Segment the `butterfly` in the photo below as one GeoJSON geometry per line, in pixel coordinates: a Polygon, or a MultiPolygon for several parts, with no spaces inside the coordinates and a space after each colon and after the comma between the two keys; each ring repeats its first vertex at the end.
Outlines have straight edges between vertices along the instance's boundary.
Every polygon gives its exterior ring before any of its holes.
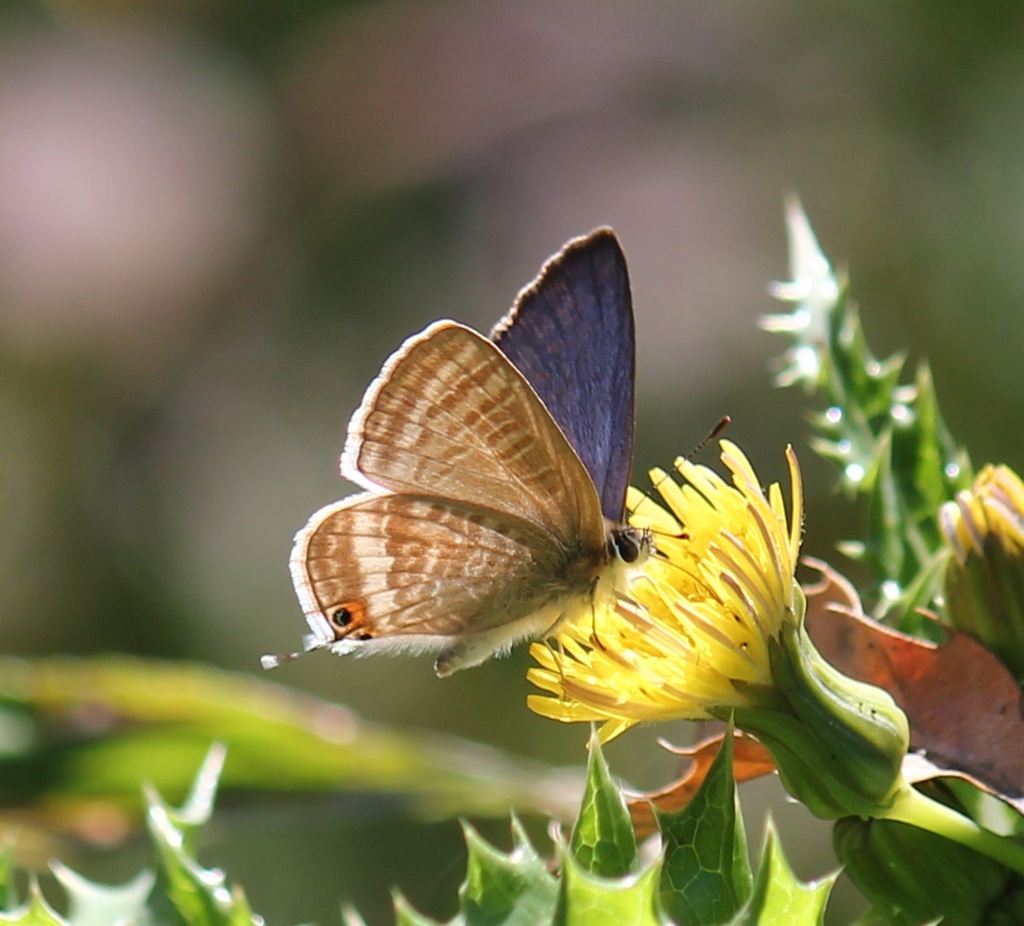
{"type": "MultiPolygon", "coordinates": [[[[508,651],[516,641],[548,637],[564,621],[610,596],[624,594],[629,573],[650,553],[650,535],[625,525],[625,503],[633,453],[635,353],[632,303],[625,259],[614,232],[604,227],[570,242],[547,263],[488,337],[456,322],[442,319],[409,339],[385,362],[350,422],[341,460],[341,473],[365,491],[320,509],[296,535],[289,567],[309,628],[303,652],[324,648],[338,654],[436,653],[435,672],[442,677],[508,651]]],[[[299,654],[262,657],[267,668],[299,654]]]]}

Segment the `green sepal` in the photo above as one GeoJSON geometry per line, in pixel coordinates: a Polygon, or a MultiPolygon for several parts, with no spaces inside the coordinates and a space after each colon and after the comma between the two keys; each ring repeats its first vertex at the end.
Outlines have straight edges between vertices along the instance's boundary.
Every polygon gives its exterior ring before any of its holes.
{"type": "Polygon", "coordinates": [[[620,877],[636,870],[638,865],[636,837],[628,810],[619,789],[612,778],[602,752],[595,727],[591,733],[587,778],[582,804],[571,834],[569,845],[572,854],[583,869],[593,874],[607,878],[620,877]]]}
{"type": "Polygon", "coordinates": [[[943,579],[946,606],[944,615],[950,624],[973,637],[992,651],[1007,667],[1019,682],[1024,682],[1024,569],[1019,551],[1006,548],[1000,537],[990,534],[983,539],[981,555],[972,549],[962,563],[949,556],[943,579]]]}
{"type": "Polygon", "coordinates": [[[663,910],[678,923],[723,923],[734,917],[750,896],[753,881],[742,817],[740,813],[732,774],[733,748],[732,729],[730,725],[718,754],[698,791],[682,811],[657,814],[663,847],[661,898],[663,910]]]}
{"type": "Polygon", "coordinates": [[[783,853],[771,820],[768,820],[765,842],[752,894],[745,908],[731,921],[730,926],[818,926],[824,922],[825,909],[833,886],[838,876],[838,872],[806,884],[795,877],[783,853]]]}
{"type": "Polygon", "coordinates": [[[470,926],[484,926],[501,923],[505,926],[532,926],[550,921],[554,914],[558,898],[558,885],[542,858],[537,854],[517,819],[513,817],[512,826],[514,846],[508,855],[489,844],[467,823],[463,824],[468,853],[466,877],[459,891],[461,921],[470,926]]]}
{"type": "Polygon", "coordinates": [[[734,710],[736,725],[758,737],[774,757],[784,787],[818,817],[834,820],[848,815],[883,816],[903,784],[902,765],[909,744],[909,726],[905,715],[887,691],[845,676],[822,657],[807,634],[801,617],[799,625],[784,624],[778,638],[769,641],[773,688],[752,693],[751,706],[734,710]]]}

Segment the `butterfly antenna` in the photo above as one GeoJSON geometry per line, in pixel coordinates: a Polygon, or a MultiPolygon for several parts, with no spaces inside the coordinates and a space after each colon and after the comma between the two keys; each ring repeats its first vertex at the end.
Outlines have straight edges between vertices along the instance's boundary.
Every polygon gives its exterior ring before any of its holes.
{"type": "MultiPolygon", "coordinates": [[[[683,459],[690,461],[713,441],[722,434],[732,421],[730,416],[724,415],[707,434],[683,459]]],[[[653,501],[651,491],[657,491],[664,482],[672,477],[666,472],[657,481],[652,484],[652,489],[644,492],[639,504],[633,508],[631,513],[637,513],[639,505],[646,501],[653,501]]],[[[650,529],[653,535],[669,536],[678,539],[685,539],[685,532],[671,534],[650,529]]]]}
{"type": "MultiPolygon", "coordinates": [[[[639,512],[641,506],[646,502],[654,502],[652,492],[657,490],[663,483],[666,479],[670,478],[666,472],[663,477],[653,484],[651,489],[643,491],[643,495],[637,505],[628,510],[629,515],[633,515],[639,512]]],[[[652,533],[658,533],[653,530],[652,533]]]]}
{"type": "Polygon", "coordinates": [[[724,415],[711,430],[684,459],[691,460],[699,453],[703,451],[708,445],[723,433],[732,421],[730,416],[724,415]]]}

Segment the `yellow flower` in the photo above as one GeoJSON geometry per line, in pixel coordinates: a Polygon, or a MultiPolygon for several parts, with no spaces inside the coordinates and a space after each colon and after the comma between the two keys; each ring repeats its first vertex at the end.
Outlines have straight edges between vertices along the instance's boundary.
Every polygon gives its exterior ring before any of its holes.
{"type": "Polygon", "coordinates": [[[792,513],[787,516],[781,490],[776,483],[765,494],[747,458],[736,445],[723,440],[721,459],[731,474],[731,484],[707,467],[681,459],[675,464],[683,485],[660,469],[650,475],[665,507],[633,489],[629,501],[632,526],[651,529],[657,550],[631,585],[630,598],[609,607],[595,607],[592,618],[568,624],[550,644],[535,644],[531,651],[540,666],[529,671],[530,681],[555,697],[531,696],[528,703],[535,712],[560,721],[603,721],[601,740],[608,741],[636,723],[659,720],[722,718],[757,699],[757,692],[774,686],[769,642],[780,637],[784,625],[797,626],[803,614],[803,595],[794,578],[802,525],[802,492],[799,468],[793,450],[787,450],[793,497],[792,513]]]}
{"type": "Polygon", "coordinates": [[[940,523],[947,542],[958,562],[963,565],[971,553],[984,556],[986,540],[996,539],[1003,549],[1019,554],[1024,548],[1024,482],[1006,465],[993,466],[987,465],[979,472],[971,489],[959,493],[954,501],[945,503],[940,512],[940,523]]]}
{"type": "Polygon", "coordinates": [[[940,509],[939,524],[952,555],[947,563],[944,576],[945,616],[954,627],[970,634],[991,649],[1019,679],[1024,679],[1024,482],[1008,466],[985,466],[977,476],[970,490],[963,491],[940,509]]]}
{"type": "Polygon", "coordinates": [[[749,462],[737,446],[723,440],[721,459],[731,474],[731,484],[706,467],[682,460],[675,463],[682,485],[658,469],[651,475],[665,508],[635,491],[630,495],[631,525],[652,530],[656,549],[630,587],[630,599],[611,606],[595,605],[591,618],[566,624],[551,645],[536,644],[530,649],[540,666],[530,670],[529,679],[551,696],[530,696],[530,707],[538,713],[562,721],[602,721],[601,739],[606,742],[638,722],[673,719],[731,718],[739,728],[755,735],[772,754],[783,786],[818,817],[886,819],[911,824],[956,841],[1024,873],[1024,849],[913,789],[901,773],[910,738],[907,718],[886,691],[842,675],[821,656],[803,627],[806,599],[794,576],[801,537],[803,504],[800,474],[794,452],[787,448],[793,499],[788,518],[778,484],[763,492],[749,462]]]}
{"type": "Polygon", "coordinates": [[[630,587],[628,600],[593,608],[592,617],[567,624],[552,643],[530,649],[540,666],[529,671],[529,679],[551,697],[533,695],[528,702],[534,711],[560,721],[602,721],[601,740],[608,741],[636,723],[674,719],[733,719],[738,727],[756,736],[771,751],[784,786],[818,816],[835,819],[849,814],[875,816],[889,811],[904,785],[900,770],[910,736],[906,718],[888,693],[842,675],[819,654],[803,627],[806,599],[794,575],[800,545],[803,507],[801,480],[794,452],[787,448],[793,499],[788,517],[778,484],[764,492],[749,462],[736,445],[723,441],[721,458],[732,477],[728,482],[706,467],[683,460],[676,463],[681,485],[658,469],[651,476],[665,508],[635,492],[631,496],[632,526],[651,529],[656,549],[630,587]]]}

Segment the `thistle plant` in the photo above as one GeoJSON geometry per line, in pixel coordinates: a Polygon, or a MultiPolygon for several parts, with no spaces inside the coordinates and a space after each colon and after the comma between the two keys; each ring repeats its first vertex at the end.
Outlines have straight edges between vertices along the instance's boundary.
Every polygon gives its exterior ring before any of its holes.
{"type": "MultiPolygon", "coordinates": [[[[649,474],[664,507],[636,492],[632,497],[633,523],[655,535],[658,554],[635,582],[630,599],[563,630],[554,646],[535,645],[532,681],[550,695],[530,699],[533,710],[561,721],[600,720],[607,740],[636,723],[668,718],[731,720],[766,746],[788,791],[818,816],[838,820],[836,845],[847,862],[856,821],[877,821],[870,840],[857,843],[859,862],[884,850],[889,839],[919,840],[935,860],[960,853],[1005,873],[1012,894],[1024,877],[1024,847],[1011,836],[990,831],[965,811],[926,795],[904,772],[913,725],[889,690],[841,672],[818,651],[805,625],[806,598],[795,576],[804,519],[800,476],[794,453],[788,451],[792,501],[788,518],[777,484],[764,491],[740,448],[723,441],[722,461],[732,476],[730,485],[706,467],[677,460],[678,483],[659,469],[649,474]]],[[[811,417],[819,433],[812,447],[839,466],[841,483],[852,494],[868,495],[870,516],[864,539],[843,549],[872,567],[876,581],[866,592],[877,613],[908,629],[926,624],[918,609],[931,606],[953,626],[973,632],[1019,671],[1020,657],[1024,485],[1007,467],[986,467],[975,481],[966,452],[956,446],[943,423],[928,367],[920,366],[911,385],[902,383],[903,360],[873,357],[844,283],[833,272],[798,205],[788,204],[793,281],[773,288],[793,311],[764,318],[763,328],[789,335],[792,342],[779,364],[777,383],[820,393],[827,407],[811,417]]],[[[905,889],[936,872],[908,863],[887,866],[904,876],[891,882],[905,889]]],[[[881,911],[901,909],[901,902],[874,883],[864,886],[881,911]]],[[[935,914],[981,910],[973,897],[970,904],[935,906],[935,914]]],[[[980,781],[981,790],[1012,799],[1020,794],[1004,794],[980,781]]],[[[1010,828],[1021,829],[1019,815],[1011,815],[1010,828]]]]}
{"type": "MultiPolygon", "coordinates": [[[[859,591],[827,569],[843,599],[825,598],[797,575],[802,546],[815,547],[815,511],[806,509],[797,452],[785,447],[790,485],[764,485],[739,445],[720,442],[720,468],[679,459],[672,468],[651,470],[652,494],[630,490],[630,525],[652,536],[654,552],[632,578],[627,595],[600,604],[532,649],[530,709],[557,722],[592,724],[583,794],[574,816],[555,810],[553,774],[511,763],[489,783],[463,775],[473,796],[460,798],[449,775],[437,788],[444,814],[481,814],[504,799],[526,813],[555,813],[548,848],[539,848],[513,816],[509,850],[494,847],[466,822],[467,869],[452,924],[818,924],[838,873],[825,871],[809,885],[794,879],[770,822],[758,858],[752,863],[733,781],[755,774],[739,753],[753,741],[763,753],[756,768],[774,767],[790,795],[832,825],[835,854],[872,907],[863,922],[907,926],[939,921],[954,926],[1024,922],[1024,649],[1024,481],[1006,464],[983,465],[977,473],[942,421],[935,384],[924,363],[907,377],[903,357],[874,357],[844,279],[834,272],[797,203],[787,204],[792,280],[772,288],[788,310],[762,319],[762,327],[790,339],[775,372],[779,387],[802,386],[812,402],[813,450],[833,462],[846,495],[868,500],[863,534],[842,544],[839,557],[856,557],[872,576],[859,591]],[[632,726],[679,719],[722,722],[726,732],[695,751],[691,773],[673,787],[627,800],[604,760],[601,744],[630,734],[632,726]]],[[[120,888],[100,888],[59,865],[53,869],[69,900],[66,914],[57,914],[33,881],[25,903],[15,898],[9,856],[0,872],[0,923],[84,926],[96,922],[166,922],[237,925],[261,922],[221,873],[195,862],[196,836],[211,811],[221,759],[216,751],[204,765],[183,810],[175,811],[149,790],[145,807],[158,871],[120,888]]],[[[375,759],[374,774],[348,783],[364,791],[390,769],[387,788],[401,789],[401,768],[414,769],[419,796],[441,777],[450,742],[411,763],[403,743],[345,719],[346,736],[275,750],[284,711],[262,688],[256,709],[245,715],[240,686],[224,686],[222,716],[205,703],[161,701],[159,722],[228,740],[257,768],[260,747],[273,754],[275,775],[256,786],[340,787],[343,770],[375,759]],[[311,759],[344,742],[354,749],[316,773],[311,759]],[[300,754],[302,771],[288,772],[290,754],[300,754]]],[[[0,676],[5,705],[40,712],[71,701],[70,670],[20,667],[0,676]]],[[[394,914],[400,926],[435,924],[397,894],[394,914]]],[[[140,692],[152,690],[153,670],[121,667],[117,692],[126,691],[124,673],[134,671],[140,692]]],[[[132,707],[108,698],[108,713],[124,721],[132,707]]],[[[308,700],[297,713],[306,718],[319,713],[308,700]]],[[[364,923],[356,911],[346,912],[348,926],[364,923]]]]}
{"type": "Polygon", "coordinates": [[[880,360],[871,352],[846,280],[834,272],[797,201],[786,203],[792,280],[772,286],[773,295],[792,306],[789,312],[765,316],[760,323],[765,330],[787,335],[792,343],[776,363],[776,384],[782,387],[800,385],[817,399],[809,417],[817,432],[811,447],[838,467],[840,487],[851,497],[864,496],[868,502],[868,518],[862,538],[845,542],[841,551],[871,567],[875,582],[861,591],[876,615],[887,615],[907,630],[921,628],[915,609],[934,605],[947,557],[937,517],[941,506],[971,485],[973,470],[966,450],[955,443],[942,420],[932,376],[926,363],[920,363],[909,382],[904,382],[905,359],[899,355],[880,360]]]}

